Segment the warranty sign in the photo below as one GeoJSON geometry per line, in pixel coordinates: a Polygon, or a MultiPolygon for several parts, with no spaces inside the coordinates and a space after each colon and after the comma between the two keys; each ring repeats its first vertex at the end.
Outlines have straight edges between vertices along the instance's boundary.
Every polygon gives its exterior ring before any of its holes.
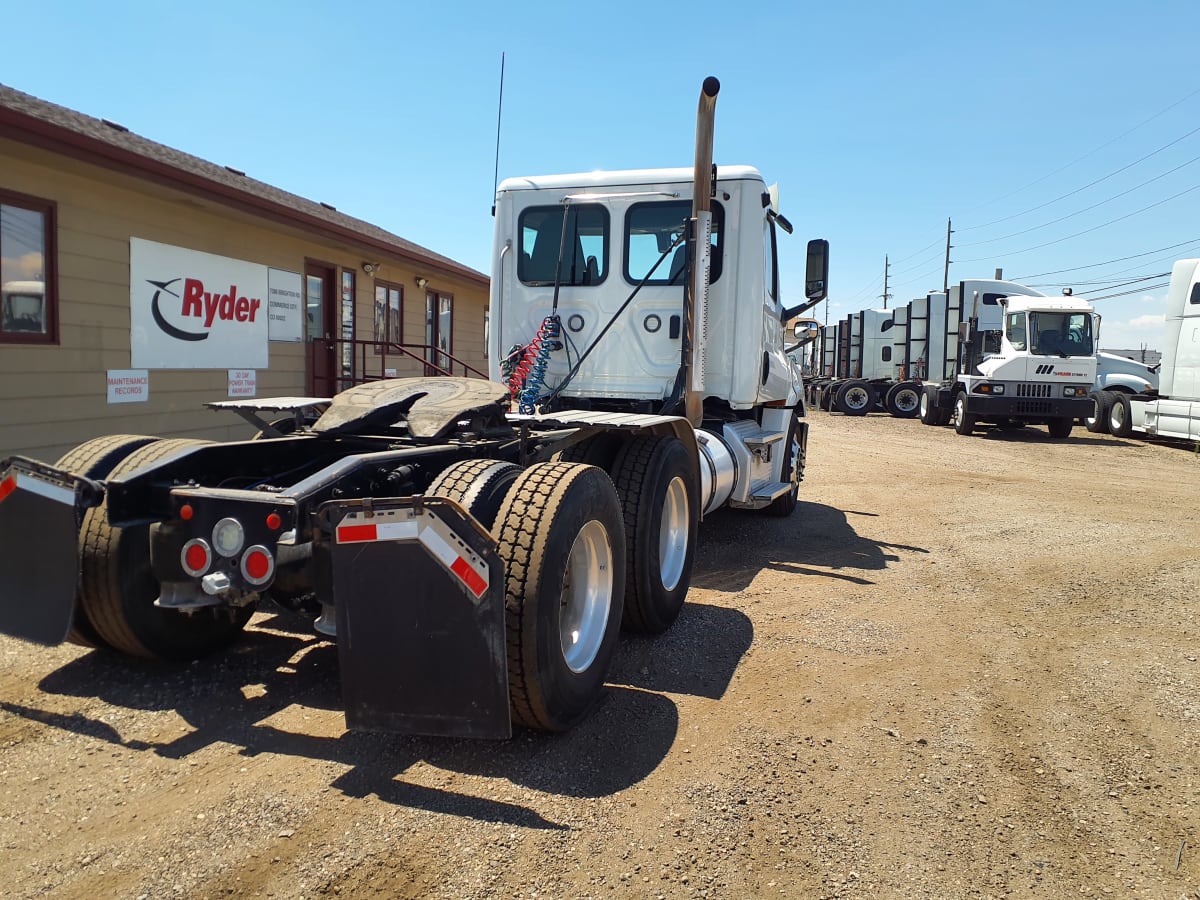
{"type": "Polygon", "coordinates": [[[131,237],[130,262],[131,364],[134,368],[157,369],[264,369],[268,367],[268,270],[266,266],[131,237]]]}

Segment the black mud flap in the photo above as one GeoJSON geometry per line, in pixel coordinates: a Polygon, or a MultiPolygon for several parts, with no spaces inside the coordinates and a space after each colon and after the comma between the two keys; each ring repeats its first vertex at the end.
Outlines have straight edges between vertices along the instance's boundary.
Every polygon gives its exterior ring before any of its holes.
{"type": "Polygon", "coordinates": [[[504,627],[504,569],[493,538],[457,504],[441,498],[410,497],[401,499],[335,501],[324,504],[319,513],[322,535],[318,551],[323,593],[335,603],[340,671],[347,726],[351,729],[422,735],[504,739],[511,736],[504,627]]]}
{"type": "Polygon", "coordinates": [[[21,456],[0,461],[0,632],[48,646],[64,642],[72,625],[79,574],[78,525],[84,510],[101,502],[104,493],[97,483],[21,456]]]}

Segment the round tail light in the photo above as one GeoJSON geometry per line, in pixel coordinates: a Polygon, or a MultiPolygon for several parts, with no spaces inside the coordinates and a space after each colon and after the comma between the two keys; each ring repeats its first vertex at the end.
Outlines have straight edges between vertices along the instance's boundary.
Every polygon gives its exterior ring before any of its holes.
{"type": "Polygon", "coordinates": [[[250,547],[242,557],[240,567],[242,575],[246,582],[254,586],[259,586],[268,582],[274,574],[275,562],[269,551],[261,545],[255,545],[250,547]]]}
{"type": "Polygon", "coordinates": [[[188,541],[182,548],[180,558],[182,567],[187,574],[193,576],[201,576],[210,568],[212,561],[212,552],[207,542],[197,538],[188,541]]]}

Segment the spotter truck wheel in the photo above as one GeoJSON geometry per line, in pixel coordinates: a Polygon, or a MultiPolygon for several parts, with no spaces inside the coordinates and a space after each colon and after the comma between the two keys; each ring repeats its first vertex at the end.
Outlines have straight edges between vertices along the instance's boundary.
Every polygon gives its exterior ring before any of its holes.
{"type": "Polygon", "coordinates": [[[522,469],[515,464],[491,459],[473,459],[456,462],[439,474],[430,485],[424,494],[454,500],[486,528],[491,529],[508,490],[516,480],[522,469]]]}
{"type": "MultiPolygon", "coordinates": [[[[108,476],[116,465],[133,452],[157,439],[151,436],[129,435],[120,434],[101,437],[90,440],[69,451],[57,460],[56,467],[93,479],[102,479],[108,476]]],[[[68,642],[87,647],[107,647],[85,614],[77,592],[74,616],[67,638],[68,642]]],[[[77,529],[81,526],[82,522],[77,522],[77,529]]]]}
{"type": "Polygon", "coordinates": [[[791,418],[785,446],[786,457],[781,474],[781,480],[791,484],[791,491],[773,500],[763,511],[770,516],[783,518],[791,515],[797,506],[800,483],[803,478],[805,465],[805,450],[801,441],[802,424],[800,415],[797,411],[791,418]]]}
{"type": "Polygon", "coordinates": [[[1050,437],[1057,439],[1064,439],[1070,436],[1074,425],[1074,418],[1067,417],[1052,420],[1046,423],[1050,437]]]}
{"type": "MultiPolygon", "coordinates": [[[[117,528],[107,523],[107,502],[86,512],[81,535],[81,605],[100,638],[112,649],[136,656],[173,660],[190,660],[215,651],[232,642],[252,615],[253,605],[238,608],[212,607],[185,612],[154,607],[160,589],[151,569],[148,524],[117,528]]],[[[147,444],[126,457],[110,474],[119,476],[157,461],[181,449],[210,442],[187,439],[167,439],[147,444]]]]}
{"type": "Polygon", "coordinates": [[[688,454],[683,444],[677,438],[646,436],[629,441],[615,462],[612,475],[623,513],[625,540],[626,575],[622,624],[627,630],[645,633],[662,633],[675,621],[682,607],[690,584],[699,512],[697,489],[688,454]]]}
{"type": "Polygon", "coordinates": [[[600,696],[617,644],[625,582],[625,542],[621,507],[609,476],[599,468],[571,463],[540,463],[523,470],[508,492],[493,529],[505,567],[506,638],[511,715],[515,723],[546,731],[565,731],[582,719],[600,696]]]}
{"type": "Polygon", "coordinates": [[[955,397],[953,411],[953,423],[956,433],[963,435],[971,435],[976,423],[976,416],[967,412],[967,399],[965,391],[960,391],[955,397]]]}

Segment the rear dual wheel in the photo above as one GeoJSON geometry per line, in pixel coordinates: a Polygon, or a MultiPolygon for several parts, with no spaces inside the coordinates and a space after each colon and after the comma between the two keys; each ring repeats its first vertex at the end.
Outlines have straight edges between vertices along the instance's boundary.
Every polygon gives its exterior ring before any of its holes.
{"type": "Polygon", "coordinates": [[[1095,407],[1092,415],[1085,417],[1084,424],[1088,431],[1092,433],[1108,433],[1109,429],[1108,419],[1112,403],[1112,392],[1100,390],[1092,393],[1092,397],[1095,407]]]}
{"type": "Polygon", "coordinates": [[[920,385],[905,381],[892,386],[886,393],[884,404],[888,412],[894,417],[907,419],[918,416],[920,403],[923,395],[920,385]]]}
{"type": "MultiPolygon", "coordinates": [[[[185,611],[154,606],[161,589],[152,572],[149,548],[149,523],[122,528],[109,525],[107,501],[87,512],[82,523],[80,605],[103,645],[130,655],[170,660],[191,660],[221,649],[235,639],[253,613],[252,603],[242,607],[215,606],[185,611]]],[[[125,457],[109,474],[113,476],[128,474],[186,448],[210,442],[187,439],[168,439],[146,444],[125,457]]]]}
{"type": "Polygon", "coordinates": [[[845,383],[838,388],[833,401],[835,408],[847,415],[859,416],[866,415],[873,407],[875,403],[875,395],[870,383],[856,379],[845,383]]]}
{"type": "Polygon", "coordinates": [[[562,462],[534,464],[520,473],[506,493],[493,529],[505,567],[506,638],[510,705],[514,722],[547,731],[564,731],[580,721],[599,698],[617,645],[626,579],[622,509],[608,474],[593,466],[562,462]]]}
{"type": "MultiPolygon", "coordinates": [[[[117,434],[96,438],[85,442],[69,451],[56,461],[55,467],[92,479],[105,479],[118,463],[138,449],[158,439],[150,436],[117,434]]],[[[74,616],[66,641],[88,647],[103,647],[107,646],[96,631],[83,608],[77,591],[74,616]]],[[[77,523],[77,531],[82,525],[81,521],[77,523]]]]}

